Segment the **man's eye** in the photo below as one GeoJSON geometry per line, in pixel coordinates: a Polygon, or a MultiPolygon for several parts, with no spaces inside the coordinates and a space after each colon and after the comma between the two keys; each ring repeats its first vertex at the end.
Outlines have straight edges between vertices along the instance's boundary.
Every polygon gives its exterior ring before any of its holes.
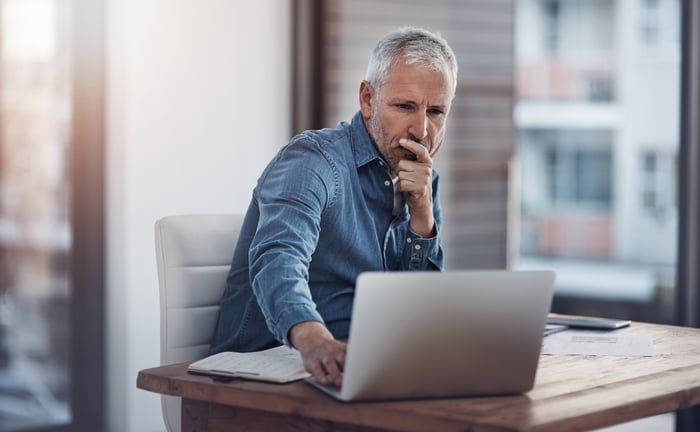
{"type": "Polygon", "coordinates": [[[400,109],[403,110],[407,110],[411,109],[411,105],[410,104],[402,103],[396,103],[395,106],[400,109]]]}
{"type": "Polygon", "coordinates": [[[443,113],[443,111],[439,109],[430,109],[429,112],[430,114],[435,115],[442,115],[443,113]]]}

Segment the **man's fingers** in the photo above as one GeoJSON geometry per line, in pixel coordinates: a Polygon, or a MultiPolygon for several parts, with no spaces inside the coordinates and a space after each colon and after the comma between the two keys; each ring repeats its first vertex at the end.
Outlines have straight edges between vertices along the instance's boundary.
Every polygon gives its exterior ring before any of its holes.
{"type": "Polygon", "coordinates": [[[343,367],[342,360],[326,357],[313,362],[307,369],[314,377],[318,382],[324,385],[332,383],[340,387],[342,382],[342,375],[343,367]]]}
{"type": "Polygon", "coordinates": [[[337,359],[324,359],[321,363],[326,373],[328,379],[340,388],[342,379],[342,366],[337,359]]]}
{"type": "Polygon", "coordinates": [[[305,361],[305,369],[320,383],[324,385],[328,384],[327,374],[320,361],[305,361]]]}
{"type": "Polygon", "coordinates": [[[333,340],[322,341],[309,350],[302,351],[302,355],[306,369],[316,380],[322,384],[326,384],[333,383],[340,387],[342,380],[342,374],[344,366],[346,345],[344,342],[333,340]]]}
{"type": "Polygon", "coordinates": [[[432,184],[432,176],[431,167],[411,165],[407,162],[401,161],[398,166],[398,189],[402,192],[417,193],[420,195],[430,192],[432,184]]]}
{"type": "Polygon", "coordinates": [[[432,165],[432,160],[428,151],[426,147],[414,141],[404,138],[399,139],[399,144],[404,148],[412,153],[416,156],[416,161],[422,163],[431,163],[432,165]]]}

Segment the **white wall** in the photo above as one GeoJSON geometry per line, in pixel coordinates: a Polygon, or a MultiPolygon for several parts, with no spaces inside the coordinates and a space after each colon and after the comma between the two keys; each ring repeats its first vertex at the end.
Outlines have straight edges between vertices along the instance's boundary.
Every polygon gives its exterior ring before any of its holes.
{"type": "Polygon", "coordinates": [[[156,219],[169,213],[244,212],[257,176],[275,151],[288,140],[290,111],[290,17],[289,3],[270,0],[239,2],[227,0],[205,0],[197,2],[178,0],[109,0],[107,4],[108,35],[107,128],[107,275],[108,369],[107,392],[110,430],[116,432],[163,431],[159,396],[135,388],[137,371],[159,364],[159,313],[153,225],[156,219]]]}

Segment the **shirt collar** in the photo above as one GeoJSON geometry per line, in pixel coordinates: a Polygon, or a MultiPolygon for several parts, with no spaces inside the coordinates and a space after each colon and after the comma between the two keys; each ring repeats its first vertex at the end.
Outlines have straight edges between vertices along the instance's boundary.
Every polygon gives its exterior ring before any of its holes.
{"type": "Polygon", "coordinates": [[[350,127],[350,139],[356,165],[358,168],[368,163],[377,159],[383,159],[377,149],[375,144],[372,140],[365,126],[361,111],[358,111],[351,120],[350,127]]]}

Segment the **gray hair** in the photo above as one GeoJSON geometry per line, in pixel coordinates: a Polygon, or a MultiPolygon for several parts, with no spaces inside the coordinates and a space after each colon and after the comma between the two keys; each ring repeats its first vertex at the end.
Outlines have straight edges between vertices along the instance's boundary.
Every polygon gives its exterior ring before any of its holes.
{"type": "Polygon", "coordinates": [[[388,34],[378,41],[371,54],[365,79],[377,89],[381,88],[387,81],[389,70],[392,64],[400,59],[407,64],[418,64],[423,65],[433,70],[440,71],[444,66],[452,77],[453,96],[456,90],[458,66],[455,55],[445,39],[438,34],[423,29],[411,27],[403,27],[398,30],[388,34]]]}

